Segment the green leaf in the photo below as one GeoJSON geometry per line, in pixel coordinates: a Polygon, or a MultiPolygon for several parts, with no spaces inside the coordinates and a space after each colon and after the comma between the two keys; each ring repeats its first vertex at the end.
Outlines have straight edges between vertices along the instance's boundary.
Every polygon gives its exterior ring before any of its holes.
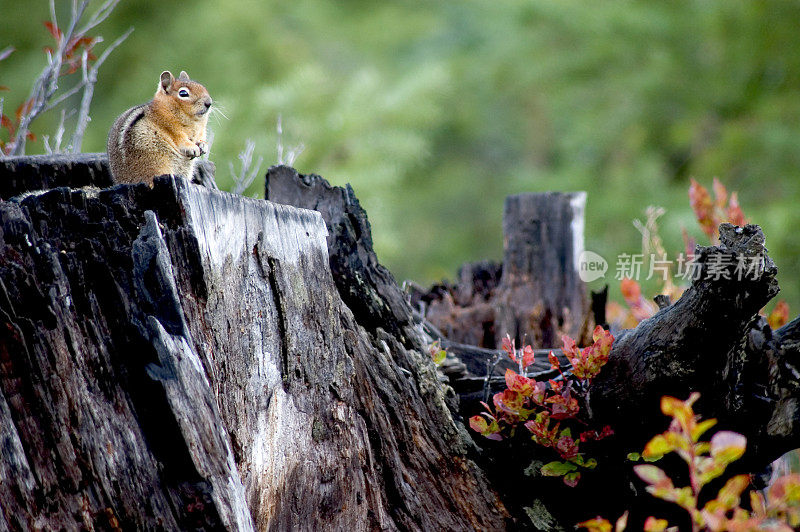
{"type": "Polygon", "coordinates": [[[642,458],[641,457],[640,453],[632,452],[627,454],[627,459],[634,462],[638,461],[642,458]]]}
{"type": "Polygon", "coordinates": [[[434,362],[437,366],[441,364],[446,358],[446,351],[442,349],[435,352],[433,359],[434,362]]]}
{"type": "Polygon", "coordinates": [[[564,475],[563,480],[564,484],[570,487],[575,487],[579,481],[581,476],[581,472],[572,472],[564,475]]]}
{"type": "Polygon", "coordinates": [[[665,436],[660,434],[652,438],[646,445],[642,455],[645,458],[659,459],[666,454],[673,451],[675,447],[665,436]]]}
{"type": "Polygon", "coordinates": [[[708,419],[697,424],[692,430],[691,436],[693,441],[697,442],[700,436],[717,423],[717,419],[708,419]]]}
{"type": "Polygon", "coordinates": [[[575,464],[569,462],[553,461],[542,466],[541,470],[541,474],[545,476],[563,476],[578,469],[575,464]]]}

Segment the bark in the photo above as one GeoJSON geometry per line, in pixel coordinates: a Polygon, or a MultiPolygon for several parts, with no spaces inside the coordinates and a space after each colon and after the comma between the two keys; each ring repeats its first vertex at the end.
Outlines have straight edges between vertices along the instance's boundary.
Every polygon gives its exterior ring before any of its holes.
{"type": "MultiPolygon", "coordinates": [[[[40,155],[7,157],[0,159],[0,200],[8,200],[18,195],[62,187],[75,188],[88,187],[105,188],[114,185],[109,171],[107,155],[103,153],[83,153],[71,155],[40,155]]],[[[217,189],[215,181],[215,164],[206,160],[200,160],[197,165],[192,181],[207,187],[217,189]]]]}
{"type": "MultiPolygon", "coordinates": [[[[96,192],[61,188],[13,202],[0,202],[0,426],[3,444],[0,450],[0,504],[8,528],[193,529],[501,529],[509,517],[483,475],[467,456],[471,443],[462,426],[454,421],[421,335],[396,285],[397,305],[381,304],[387,325],[366,313],[357,316],[343,303],[330,271],[325,226],[318,213],[217,192],[166,176],[156,180],[155,187],[122,185],[96,192]]],[[[363,286],[368,294],[355,301],[384,300],[363,286]]]]}
{"type": "MultiPolygon", "coordinates": [[[[504,472],[491,478],[508,506],[529,505],[537,497],[564,527],[600,513],[610,518],[630,509],[632,528],[640,527],[646,515],[663,515],[665,507],[643,490],[643,483],[634,476],[626,456],[630,451],[641,451],[649,439],[666,428],[667,418],[660,414],[659,401],[664,394],[686,399],[693,390],[702,394],[694,409],[705,418],[718,418],[720,429],[739,431],[748,438],[747,454],[733,469],[758,473],[782,454],[798,447],[800,440],[800,318],[773,332],[758,312],[778,291],[775,266],[764,247],[764,235],[759,227],[750,225],[743,228],[722,224],[720,245],[698,249],[696,280],[674,304],[664,300],[658,314],[617,335],[609,361],[590,388],[591,409],[595,426],[611,425],[616,435],[597,446],[592,455],[601,463],[596,472],[585,475],[578,488],[573,490],[544,478],[529,478],[511,473],[533,460],[546,462],[556,457],[522,439],[500,443],[481,442],[494,470],[504,472]],[[757,266],[750,272],[738,271],[744,263],[757,266]],[[576,508],[574,500],[591,501],[576,508]],[[518,499],[519,491],[530,495],[518,499]]],[[[467,350],[467,370],[453,380],[454,386],[479,380],[486,372],[480,370],[481,353],[473,348],[467,350]]],[[[668,471],[677,479],[683,469],[679,463],[672,463],[668,471]]],[[[498,352],[484,349],[483,360],[492,360],[498,352]]],[[[463,388],[462,397],[473,401],[474,390],[463,388]]]]}
{"type": "MultiPolygon", "coordinates": [[[[521,473],[532,460],[553,460],[520,432],[516,441],[474,445],[461,422],[453,392],[438,381],[445,379],[461,393],[461,415],[500,386],[509,361],[495,351],[442,339],[451,353],[438,376],[425,349],[437,330],[424,322],[374,254],[368,221],[351,188],[330,187],[323,179],[278,166],[268,170],[267,198],[296,207],[230,195],[165,176],[154,185],[122,185],[97,191],[61,188],[0,204],[0,503],[7,529],[380,529],[445,530],[522,528],[555,529],[601,513],[611,518],[632,508],[632,524],[653,511],[625,456],[666,426],[658,411],[659,397],[701,391],[700,413],[748,436],[747,468],[759,468],[800,441],[800,319],[773,332],[756,313],[777,292],[776,269],[767,255],[759,227],[722,226],[722,245],[699,250],[699,277],[680,299],[617,338],[608,365],[589,389],[594,423],[610,423],[617,434],[596,448],[599,467],[571,491],[556,480],[521,473]],[[736,280],[738,257],[758,258],[760,265],[750,279],[736,280]]],[[[102,156],[71,159],[18,158],[0,168],[3,199],[46,186],[100,186],[107,177],[102,156]]],[[[499,267],[484,263],[462,270],[460,287],[443,290],[462,301],[489,301],[503,285],[499,267]]],[[[539,379],[549,377],[546,350],[537,352],[539,379]]],[[[533,272],[530,241],[523,241],[529,262],[514,268],[533,272]]],[[[558,275],[570,275],[569,259],[558,275]]]]}
{"type": "Polygon", "coordinates": [[[580,192],[525,194],[507,197],[503,216],[504,254],[502,265],[485,261],[465,264],[459,270],[456,282],[436,285],[429,290],[412,289],[412,302],[416,305],[423,304],[423,315],[452,341],[487,348],[498,348],[506,335],[510,335],[519,344],[524,341],[542,349],[559,344],[562,335],[567,334],[581,343],[588,341],[592,322],[592,314],[587,297],[587,289],[579,274],[579,259],[583,249],[583,227],[586,193],[580,192]]]}
{"type": "MultiPolygon", "coordinates": [[[[601,464],[595,474],[586,474],[577,490],[566,488],[556,479],[524,476],[523,469],[533,461],[548,462],[556,456],[532,445],[522,430],[514,441],[497,444],[481,439],[483,466],[506,504],[516,516],[526,512],[539,529],[570,528],[576,522],[603,513],[611,517],[632,509],[632,521],[641,526],[644,516],[663,511],[633,475],[627,453],[641,450],[648,439],[665,428],[666,420],[659,412],[659,400],[664,393],[685,398],[693,390],[704,395],[697,408],[704,416],[720,418],[720,427],[743,432],[750,442],[743,465],[755,472],[798,443],[797,374],[800,321],[773,335],[757,312],[777,293],[776,268],[767,255],[761,230],[754,225],[741,229],[723,225],[721,246],[699,249],[697,280],[675,304],[662,300],[663,308],[652,318],[618,336],[609,363],[590,389],[591,408],[597,428],[608,422],[618,434],[600,443],[594,451],[601,464]],[[739,259],[758,259],[759,267],[748,277],[737,280],[739,259]],[[574,500],[586,501],[576,507],[574,500]]],[[[504,388],[503,372],[514,365],[498,350],[481,348],[442,338],[450,353],[442,369],[460,397],[460,414],[465,417],[479,413],[479,401],[504,388]]],[[[442,300],[443,293],[457,304],[497,298],[496,273],[500,267],[479,263],[462,268],[457,285],[443,284],[428,292],[412,291],[412,300],[421,307],[442,300]]],[[[306,195],[302,206],[315,208],[315,195],[308,184],[327,190],[320,177],[309,178],[281,169],[272,169],[266,192],[274,199],[275,174],[280,173],[281,188],[291,188],[291,182],[306,195]]],[[[537,351],[537,362],[531,370],[539,380],[548,378],[547,349],[537,351]]],[[[558,287],[578,283],[559,280],[560,275],[577,275],[570,266],[541,279],[558,287]]],[[[522,238],[524,253],[509,251],[507,255],[523,257],[532,265],[531,245],[522,238]]],[[[351,244],[331,248],[331,263],[343,261],[334,255],[354,250],[351,244]]],[[[348,223],[343,215],[331,217],[323,214],[330,229],[348,223]]],[[[602,321],[605,291],[597,294],[594,314],[602,321]]],[[[282,192],[281,201],[296,201],[292,193],[282,192]]],[[[544,294],[548,288],[534,287],[526,291],[544,294]]],[[[428,328],[434,338],[440,331],[433,325],[428,328]]],[[[574,256],[562,248],[555,256],[574,256]]]]}
{"type": "Polygon", "coordinates": [[[589,310],[586,287],[578,275],[579,268],[578,261],[583,248],[583,230],[586,193],[552,193],[512,195],[506,199],[503,217],[504,245],[503,273],[499,290],[495,297],[497,345],[507,333],[519,343],[525,338],[536,347],[547,347],[559,344],[562,335],[566,334],[578,341],[586,340],[589,327],[589,310]]]}

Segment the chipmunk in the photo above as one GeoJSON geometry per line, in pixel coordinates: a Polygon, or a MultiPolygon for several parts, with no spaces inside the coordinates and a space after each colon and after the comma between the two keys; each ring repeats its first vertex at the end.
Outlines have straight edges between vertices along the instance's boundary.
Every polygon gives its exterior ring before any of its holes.
{"type": "Polygon", "coordinates": [[[165,174],[181,175],[191,181],[197,157],[209,151],[206,141],[206,127],[212,99],[204,86],[190,79],[184,70],[176,79],[169,70],[161,73],[156,93],[150,102],[129,109],[117,118],[109,132],[107,148],[112,177],[115,183],[147,183],[152,187],[154,177],[165,174]]]}

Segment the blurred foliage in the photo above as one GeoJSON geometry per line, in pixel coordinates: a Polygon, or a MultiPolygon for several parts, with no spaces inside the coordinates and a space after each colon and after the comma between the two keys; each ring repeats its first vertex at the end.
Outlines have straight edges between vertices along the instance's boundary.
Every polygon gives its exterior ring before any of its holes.
{"type": "MultiPolygon", "coordinates": [[[[800,193],[800,50],[796,45],[800,1],[700,0],[586,2],[571,0],[443,0],[432,2],[198,0],[188,3],[124,0],[99,30],[108,43],[132,25],[136,30],[101,69],[84,151],[104,151],[106,133],[117,114],[152,97],[161,70],[185,71],[206,85],[227,117],[213,122],[215,136],[211,157],[217,164],[220,187],[231,188],[228,166],[250,137],[269,164],[276,160],[276,117],[283,115],[283,145],[306,145],[295,165],[301,172],[320,173],[338,186],[350,181],[370,216],[378,256],[399,277],[425,282],[453,276],[460,262],[502,256],[501,208],[506,195],[525,191],[588,190],[586,247],[609,259],[612,278],[617,254],[638,252],[641,238],[630,222],[652,203],[668,209],[660,224],[667,249],[681,252],[681,225],[702,242],[686,194],[691,176],[707,186],[716,175],[738,198],[750,220],[763,226],[780,271],[779,281],[793,309],[800,303],[800,211],[792,205],[800,193]]],[[[22,101],[44,60],[42,50],[50,37],[41,23],[49,17],[46,0],[0,0],[0,49],[10,43],[18,50],[0,65],[0,84],[12,88],[4,95],[8,111],[22,101]]],[[[55,115],[33,125],[39,136],[55,126],[55,115]]],[[[262,194],[263,178],[252,184],[247,194],[262,194]]],[[[41,149],[41,142],[29,146],[29,154],[41,149]]],[[[70,2],[57,0],[61,10],[70,2]]]]}

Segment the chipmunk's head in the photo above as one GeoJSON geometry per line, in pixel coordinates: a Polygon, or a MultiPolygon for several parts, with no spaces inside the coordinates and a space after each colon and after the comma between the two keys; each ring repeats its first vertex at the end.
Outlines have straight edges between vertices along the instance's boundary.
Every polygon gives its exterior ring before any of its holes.
{"type": "Polygon", "coordinates": [[[196,120],[207,120],[207,114],[212,104],[212,100],[206,88],[201,84],[191,80],[185,71],[181,71],[180,75],[176,78],[168,71],[164,71],[161,75],[154,100],[166,105],[172,109],[196,120]]]}

